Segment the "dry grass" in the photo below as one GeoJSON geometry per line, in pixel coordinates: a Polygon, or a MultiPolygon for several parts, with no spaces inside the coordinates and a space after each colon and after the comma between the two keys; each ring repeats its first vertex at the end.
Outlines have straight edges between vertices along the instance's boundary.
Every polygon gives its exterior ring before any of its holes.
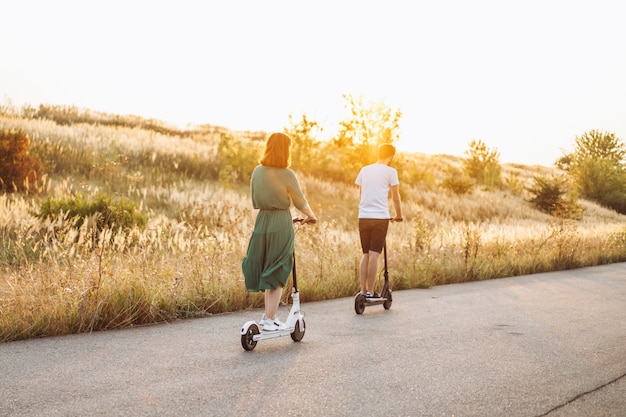
{"type": "MultiPolygon", "coordinates": [[[[134,200],[150,219],[146,228],[126,230],[105,229],[97,237],[86,226],[76,230],[74,219],[41,220],[35,217],[40,197],[0,194],[0,341],[118,328],[253,308],[262,305],[262,295],[246,293],[240,267],[254,220],[247,186],[188,178],[174,167],[167,171],[164,164],[147,168],[135,160],[148,161],[161,154],[163,162],[183,154],[209,166],[216,156],[216,142],[207,138],[173,138],[138,130],[83,125],[60,127],[51,122],[0,118],[1,127],[26,129],[34,142],[44,143],[80,157],[86,157],[109,169],[64,177],[51,175],[35,185],[40,196],[93,195],[105,188],[134,200]],[[136,155],[127,162],[120,162],[119,154],[136,155]]],[[[461,197],[436,187],[448,166],[460,164],[459,157],[416,155],[412,163],[433,174],[431,183],[403,184],[405,222],[391,224],[388,241],[392,289],[418,288],[457,282],[488,279],[622,261],[626,260],[626,238],[625,217],[583,200],[584,214],[580,221],[559,220],[531,208],[522,189],[538,171],[552,172],[544,167],[503,166],[504,176],[513,173],[522,186],[493,191],[479,190],[461,197]]],[[[356,224],[357,187],[302,176],[302,185],[321,222],[300,229],[295,237],[302,302],[354,295],[357,289],[360,254],[356,224]]]]}

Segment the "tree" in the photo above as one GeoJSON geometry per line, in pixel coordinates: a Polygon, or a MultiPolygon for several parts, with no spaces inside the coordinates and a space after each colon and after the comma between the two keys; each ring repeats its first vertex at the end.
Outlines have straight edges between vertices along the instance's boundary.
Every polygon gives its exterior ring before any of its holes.
{"type": "Polygon", "coordinates": [[[366,105],[363,101],[363,97],[356,98],[351,95],[343,95],[344,99],[348,101],[346,106],[350,112],[350,118],[339,123],[341,127],[336,142],[341,145],[346,146],[371,145],[376,146],[383,143],[394,143],[398,138],[399,121],[402,115],[401,110],[393,110],[382,101],[372,101],[366,105]]]}
{"type": "Polygon", "coordinates": [[[469,145],[469,149],[465,153],[466,157],[463,162],[465,171],[467,175],[477,181],[477,183],[484,185],[489,188],[500,185],[501,183],[501,169],[499,161],[499,153],[496,148],[490,149],[486,145],[482,140],[472,140],[469,145]]]}
{"type": "Polygon", "coordinates": [[[317,134],[322,132],[322,128],[316,121],[312,121],[307,118],[306,114],[302,114],[302,118],[299,122],[295,122],[292,115],[289,115],[290,126],[284,128],[284,133],[291,137],[293,142],[291,148],[291,158],[292,164],[299,172],[314,173],[320,164],[319,163],[320,143],[317,139],[317,134]]]}
{"type": "Polygon", "coordinates": [[[612,194],[614,200],[616,193],[623,193],[626,189],[625,183],[626,175],[624,164],[624,159],[626,155],[626,148],[623,143],[614,133],[593,130],[575,138],[576,146],[574,152],[570,156],[568,171],[576,187],[582,196],[601,203],[606,203],[606,197],[612,194]]]}
{"type": "Polygon", "coordinates": [[[565,154],[555,161],[554,166],[559,169],[564,171],[568,171],[571,165],[572,159],[572,155],[570,154],[565,154]]]}
{"type": "Polygon", "coordinates": [[[39,168],[38,160],[28,153],[28,149],[30,144],[30,140],[27,134],[20,130],[6,130],[4,129],[0,131],[0,191],[10,192],[13,191],[29,190],[29,183],[34,183],[37,179],[37,175],[39,168]]]}
{"type": "Polygon", "coordinates": [[[399,121],[402,115],[399,109],[393,110],[382,101],[375,101],[365,104],[362,97],[355,98],[351,95],[343,95],[347,102],[346,107],[349,111],[349,118],[340,122],[340,129],[337,135],[331,142],[331,146],[339,158],[337,162],[344,174],[342,180],[351,181],[361,167],[376,161],[378,155],[377,147],[383,143],[395,143],[399,135],[399,121]],[[350,177],[344,177],[349,172],[350,177]]]}

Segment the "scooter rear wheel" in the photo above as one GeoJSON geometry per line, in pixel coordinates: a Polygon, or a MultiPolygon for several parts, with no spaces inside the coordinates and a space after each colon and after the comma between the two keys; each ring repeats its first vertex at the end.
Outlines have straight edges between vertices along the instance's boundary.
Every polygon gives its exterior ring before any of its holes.
{"type": "Polygon", "coordinates": [[[356,314],[361,314],[364,312],[366,299],[365,295],[358,293],[355,297],[355,304],[354,306],[356,314]]]}
{"type": "Polygon", "coordinates": [[[302,321],[302,329],[300,329],[300,323],[298,320],[295,325],[294,330],[290,335],[293,341],[297,342],[301,341],[304,336],[306,329],[306,324],[303,318],[302,321]]]}
{"type": "Polygon", "coordinates": [[[258,326],[255,324],[251,324],[248,328],[246,333],[241,336],[241,343],[244,350],[249,351],[253,350],[257,346],[257,341],[252,340],[254,336],[260,333],[258,326]]]}

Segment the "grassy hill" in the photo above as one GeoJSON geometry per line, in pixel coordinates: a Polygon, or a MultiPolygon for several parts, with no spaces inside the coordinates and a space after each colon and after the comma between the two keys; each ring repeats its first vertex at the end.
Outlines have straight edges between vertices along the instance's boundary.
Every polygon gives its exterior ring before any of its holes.
{"type": "MultiPolygon", "coordinates": [[[[0,194],[0,341],[124,327],[260,307],[263,295],[246,293],[240,267],[256,215],[250,204],[246,174],[264,142],[263,132],[233,132],[221,127],[204,126],[192,131],[156,128],[149,124],[97,123],[92,120],[57,120],[0,114],[0,129],[20,129],[31,138],[30,153],[39,157],[45,173],[23,193],[0,194]],[[106,195],[112,207],[132,207],[146,222],[133,224],[102,223],[98,217],[78,218],[65,213],[53,218],[40,215],[44,204],[97,201],[106,195]]],[[[557,218],[540,211],[529,202],[528,188],[536,175],[559,175],[554,168],[513,164],[502,165],[503,186],[486,189],[476,186],[470,194],[456,194],[442,184],[461,169],[463,159],[457,156],[402,153],[399,163],[405,222],[391,225],[388,240],[391,289],[422,288],[450,283],[497,278],[622,261],[626,260],[626,217],[587,201],[578,201],[584,210],[579,220],[557,218]]],[[[320,221],[317,225],[304,227],[296,235],[301,297],[303,302],[353,295],[358,289],[359,242],[356,221],[358,191],[353,184],[304,173],[300,175],[304,190],[320,221]]]]}

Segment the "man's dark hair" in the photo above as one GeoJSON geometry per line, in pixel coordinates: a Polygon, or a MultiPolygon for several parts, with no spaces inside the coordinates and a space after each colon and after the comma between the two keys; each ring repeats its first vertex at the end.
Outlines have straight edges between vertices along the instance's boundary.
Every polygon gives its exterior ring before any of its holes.
{"type": "Polygon", "coordinates": [[[391,156],[394,156],[396,152],[396,149],[392,144],[388,143],[384,143],[386,144],[381,144],[379,147],[379,159],[385,159],[391,156]]]}

